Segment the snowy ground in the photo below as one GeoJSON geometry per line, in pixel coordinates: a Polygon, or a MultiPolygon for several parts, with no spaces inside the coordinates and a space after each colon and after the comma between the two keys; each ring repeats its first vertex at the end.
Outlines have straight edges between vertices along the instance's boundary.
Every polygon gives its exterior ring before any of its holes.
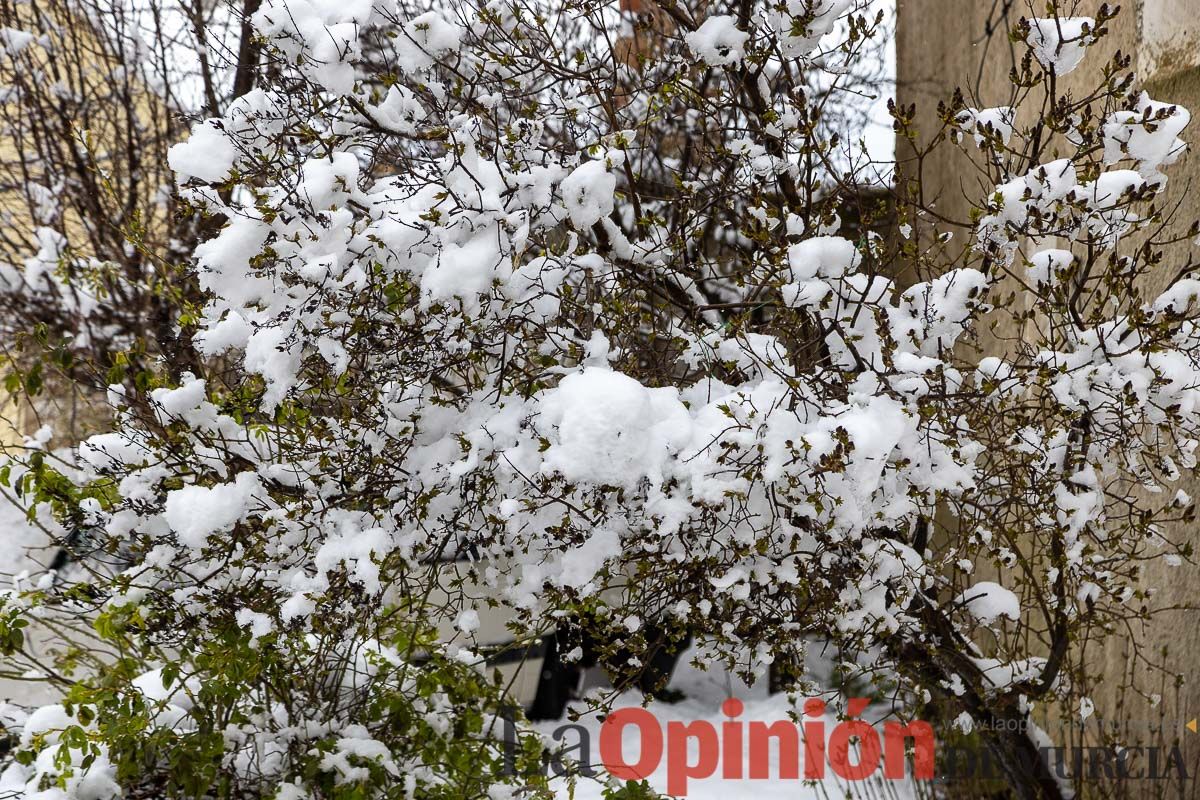
{"type": "MultiPolygon", "coordinates": [[[[653,702],[647,707],[658,719],[664,728],[670,721],[691,722],[703,719],[718,728],[729,719],[721,711],[722,702],[734,696],[745,703],[740,720],[770,723],[789,720],[786,695],[768,695],[764,681],[751,688],[723,670],[702,671],[692,666],[690,651],[681,658],[670,686],[685,694],[685,699],[673,704],[653,702]]],[[[817,782],[779,778],[778,754],[772,749],[769,779],[725,779],[718,776],[688,781],[688,800],[822,800],[841,798],[908,800],[917,796],[911,783],[900,781],[866,781],[852,784],[834,777],[827,768],[825,780],[817,782]]],[[[579,783],[573,796],[575,800],[601,800],[603,787],[597,780],[579,783]]],[[[598,752],[601,721],[593,714],[580,718],[579,723],[589,731],[593,752],[598,752]]],[[[666,793],[667,777],[664,754],[663,763],[648,779],[658,792],[666,793]]],[[[638,753],[638,734],[629,728],[625,728],[625,755],[632,760],[638,753]]],[[[642,695],[631,691],[621,696],[613,708],[641,706],[642,695]]],[[[539,723],[536,728],[547,736],[566,721],[539,723]]],[[[827,715],[825,722],[826,734],[839,722],[827,715]]],[[[697,762],[697,747],[690,750],[690,763],[697,762]]],[[[748,762],[743,754],[742,775],[748,774],[748,762]]],[[[566,741],[573,744],[577,737],[568,733],[566,741]]],[[[563,798],[569,797],[564,785],[563,798]]]]}

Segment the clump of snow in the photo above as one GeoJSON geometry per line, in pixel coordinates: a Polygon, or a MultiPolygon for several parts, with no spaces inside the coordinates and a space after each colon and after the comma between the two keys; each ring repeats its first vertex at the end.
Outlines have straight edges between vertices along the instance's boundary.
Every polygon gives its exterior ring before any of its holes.
{"type": "Polygon", "coordinates": [[[274,408],[294,381],[301,365],[301,353],[298,346],[288,341],[288,331],[279,327],[258,329],[248,340],[244,349],[244,366],[249,371],[261,375],[268,385],[262,403],[264,408],[274,408]]]}
{"type": "Polygon", "coordinates": [[[201,688],[199,681],[193,677],[175,681],[169,686],[165,684],[162,667],[145,672],[131,681],[132,687],[142,694],[153,709],[153,725],[159,728],[180,730],[192,727],[187,718],[187,714],[195,705],[194,698],[201,688]]]}
{"type": "Polygon", "coordinates": [[[354,89],[354,64],[362,55],[359,33],[360,26],[371,14],[371,5],[352,2],[330,2],[323,0],[266,0],[251,19],[254,29],[281,49],[298,60],[302,69],[317,83],[337,95],[346,95],[354,89]]]}
{"type": "MultiPolygon", "coordinates": [[[[839,594],[839,598],[846,607],[846,612],[836,623],[843,630],[852,630],[878,625],[886,630],[897,631],[901,625],[897,612],[906,608],[917,590],[924,571],[924,558],[904,543],[869,540],[862,543],[863,560],[869,567],[862,578],[853,585],[846,586],[839,594]]],[[[873,439],[886,441],[885,427],[892,427],[884,423],[873,439]]]]}
{"type": "Polygon", "coordinates": [[[976,371],[977,381],[981,388],[988,393],[989,398],[998,398],[1015,391],[1020,388],[1022,384],[1020,378],[1016,376],[1012,365],[996,356],[988,356],[980,360],[976,371]]]}
{"type": "Polygon", "coordinates": [[[1084,199],[1096,210],[1110,210],[1118,206],[1126,196],[1141,189],[1147,185],[1147,181],[1135,170],[1115,170],[1103,173],[1093,182],[1080,184],[1075,192],[1075,196],[1084,199]]]}
{"type": "Polygon", "coordinates": [[[1095,181],[1080,184],[1072,190],[1072,197],[1085,203],[1090,213],[1087,218],[1087,227],[1092,234],[1098,237],[1108,246],[1112,246],[1139,221],[1138,214],[1130,207],[1133,196],[1149,188],[1155,188],[1165,182],[1165,178],[1148,179],[1135,170],[1123,169],[1101,173],[1095,181]]]}
{"type": "Polygon", "coordinates": [[[83,462],[99,470],[107,470],[122,466],[141,464],[150,458],[151,454],[144,444],[140,443],[128,433],[122,432],[97,434],[80,444],[78,453],[83,462]]]}
{"type": "Polygon", "coordinates": [[[55,544],[43,527],[50,524],[52,530],[58,527],[50,514],[39,511],[37,521],[31,523],[27,518],[25,509],[5,499],[0,499],[0,532],[5,544],[3,555],[0,559],[0,577],[10,578],[25,572],[37,572],[51,564],[55,554],[55,544]]]}
{"type": "Polygon", "coordinates": [[[1079,703],[1079,716],[1081,721],[1085,721],[1094,714],[1095,706],[1093,701],[1087,697],[1081,697],[1079,703]]]}
{"type": "Polygon", "coordinates": [[[338,532],[328,537],[318,550],[313,562],[320,576],[316,585],[324,587],[323,578],[330,572],[345,565],[350,579],[362,585],[367,592],[374,594],[382,590],[378,560],[394,549],[394,539],[390,533],[378,527],[373,527],[363,530],[348,522],[343,524],[338,532]]]}
{"type": "Polygon", "coordinates": [[[1024,175],[997,186],[985,206],[985,213],[977,224],[976,235],[982,242],[999,245],[1009,254],[1015,253],[1017,233],[1028,233],[1053,226],[1057,210],[1072,198],[1077,187],[1077,170],[1069,159],[1061,159],[1038,166],[1024,175]]]}
{"type": "Polygon", "coordinates": [[[1091,32],[1095,24],[1094,19],[1089,17],[1063,17],[1059,18],[1036,18],[1029,20],[1030,28],[1027,43],[1032,47],[1034,55],[1043,66],[1060,76],[1070,73],[1079,65],[1085,54],[1086,47],[1096,41],[1091,32]]]}
{"type": "Polygon", "coordinates": [[[603,161],[591,160],[583,163],[562,180],[560,188],[564,203],[575,227],[584,231],[613,212],[616,177],[609,172],[603,161]]]}
{"type": "Polygon", "coordinates": [[[414,72],[426,69],[434,64],[436,59],[460,48],[463,32],[460,26],[450,21],[439,12],[431,10],[407,22],[403,27],[403,33],[411,42],[412,46],[397,49],[396,54],[401,58],[400,65],[406,72],[414,72]]]}
{"type": "Polygon", "coordinates": [[[832,278],[840,278],[847,272],[855,270],[861,261],[861,257],[852,241],[838,236],[817,236],[789,246],[787,254],[793,280],[802,281],[817,277],[832,278]]]}
{"type": "Polygon", "coordinates": [[[378,124],[392,131],[403,134],[413,132],[417,124],[426,118],[426,112],[420,102],[410,90],[402,86],[391,86],[380,104],[369,106],[367,109],[372,119],[378,124]]]}
{"type": "Polygon", "coordinates": [[[337,738],[334,749],[323,754],[319,764],[319,770],[333,775],[335,784],[353,784],[360,781],[368,781],[371,777],[371,770],[363,764],[369,763],[398,778],[400,773],[389,749],[385,744],[373,738],[364,726],[348,726],[342,731],[343,735],[337,738]]]}
{"type": "MultiPolygon", "coordinates": [[[[346,203],[351,196],[357,195],[359,164],[353,153],[339,152],[328,158],[315,158],[307,160],[301,167],[301,181],[299,189],[315,209],[324,209],[335,210],[346,203]]],[[[314,274],[318,280],[329,276],[329,264],[313,267],[320,270],[314,274]]]]}
{"type": "Polygon", "coordinates": [[[1176,283],[1159,296],[1151,306],[1155,313],[1167,312],[1171,314],[1184,315],[1192,305],[1200,299],[1200,280],[1192,279],[1183,279],[1176,283]]]}
{"type": "Polygon", "coordinates": [[[685,39],[692,52],[700,59],[710,66],[723,66],[741,62],[745,55],[744,47],[749,37],[748,33],[739,29],[735,18],[727,15],[710,16],[697,30],[686,35],[685,39]]]}
{"type": "Polygon", "coordinates": [[[19,54],[36,40],[35,34],[10,27],[0,27],[0,47],[7,56],[15,56],[19,54]]]}
{"type": "Polygon", "coordinates": [[[468,608],[459,613],[456,622],[456,627],[465,634],[472,634],[480,628],[480,620],[479,613],[473,608],[468,608]]]}
{"type": "Polygon", "coordinates": [[[1016,594],[997,583],[989,581],[980,581],[958,596],[955,603],[964,607],[977,619],[985,624],[989,624],[1004,616],[1013,621],[1018,621],[1020,617],[1020,604],[1016,594]]]}
{"type": "Polygon", "coordinates": [[[116,767],[110,760],[107,747],[103,744],[81,750],[65,746],[61,740],[67,728],[78,727],[94,731],[95,723],[84,725],[60,703],[40,707],[29,715],[22,725],[20,743],[23,750],[33,746],[36,738],[41,744],[32,763],[10,762],[0,777],[0,796],[36,798],[44,800],[64,800],[69,797],[84,800],[111,800],[124,795],[116,780],[116,767]]]}
{"type": "Polygon", "coordinates": [[[30,714],[22,726],[20,741],[21,747],[29,747],[37,736],[43,737],[51,743],[55,742],[64,730],[79,723],[75,716],[68,712],[62,704],[50,704],[39,707],[30,714]]]}
{"type": "Polygon", "coordinates": [[[270,153],[278,143],[276,137],[285,129],[288,97],[285,92],[276,89],[256,88],[231,101],[223,118],[224,130],[231,136],[236,138],[245,151],[253,152],[255,147],[270,153]]]}
{"type": "Polygon", "coordinates": [[[767,13],[768,23],[775,29],[781,54],[786,58],[798,58],[808,55],[820,43],[821,39],[832,31],[837,22],[845,13],[853,8],[855,0],[787,0],[783,3],[771,3],[767,13]]]}
{"type": "Polygon", "coordinates": [[[258,33],[295,59],[300,68],[317,83],[330,92],[343,95],[353,91],[355,79],[354,63],[361,58],[360,27],[372,14],[371,3],[329,2],[325,0],[268,0],[253,14],[252,23],[258,33]]]}
{"type": "Polygon", "coordinates": [[[976,146],[982,146],[989,136],[998,136],[1002,144],[1007,145],[1011,139],[1015,118],[1015,108],[1006,106],[983,109],[966,108],[955,117],[955,122],[963,133],[973,134],[976,146]]]}
{"type": "Polygon", "coordinates": [[[170,492],[167,496],[164,515],[167,523],[176,534],[180,542],[189,548],[202,548],[207,544],[209,537],[215,533],[229,530],[249,513],[251,501],[262,493],[262,485],[256,473],[245,472],[238,475],[234,482],[212,486],[187,486],[170,492]]]}
{"type": "Polygon", "coordinates": [[[1128,157],[1138,163],[1138,172],[1147,177],[1156,177],[1160,166],[1173,164],[1186,149],[1186,144],[1178,137],[1190,122],[1190,113],[1181,106],[1154,101],[1143,91],[1135,110],[1114,112],[1103,126],[1104,148],[1104,162],[1111,165],[1128,157]]]}
{"type": "Polygon", "coordinates": [[[556,473],[571,481],[585,481],[616,486],[632,486],[645,479],[660,483],[669,457],[683,448],[691,437],[691,419],[674,388],[649,389],[628,375],[602,368],[589,368],[564,378],[556,388],[546,391],[539,399],[540,416],[537,424],[551,444],[544,456],[542,471],[556,473]]]}
{"type": "Polygon", "coordinates": [[[786,346],[775,337],[756,333],[743,334],[732,338],[725,338],[715,331],[694,341],[684,357],[690,365],[697,368],[713,360],[717,360],[735,367],[748,376],[764,378],[774,375],[795,373],[786,346]]]}
{"type": "Polygon", "coordinates": [[[989,283],[985,275],[974,268],[954,269],[930,281],[916,284],[904,292],[897,306],[890,315],[893,333],[903,349],[916,348],[916,352],[925,356],[936,356],[954,345],[974,313],[983,309],[982,299],[989,283]]]}
{"type": "Polygon", "coordinates": [[[833,299],[820,308],[820,316],[829,326],[826,341],[835,364],[847,370],[858,369],[861,365],[883,367],[883,341],[874,314],[874,309],[892,307],[894,294],[892,281],[882,276],[854,272],[832,284],[834,290],[833,299]]]}
{"type": "MultiPolygon", "coordinates": [[[[486,228],[473,237],[457,242],[445,242],[436,263],[427,268],[421,278],[422,298],[426,308],[436,302],[459,298],[463,300],[469,308],[475,308],[475,297],[489,289],[502,262],[502,258],[494,231],[486,228]]],[[[611,211],[611,193],[609,201],[611,211]]]]}
{"type": "Polygon", "coordinates": [[[205,120],[193,126],[189,137],[186,141],[173,145],[168,152],[168,163],[172,170],[184,177],[193,177],[207,183],[218,183],[227,179],[237,157],[237,150],[218,120],[205,120]]]}
{"type": "Polygon", "coordinates": [[[1058,249],[1046,249],[1033,254],[1029,259],[1029,264],[1027,271],[1030,280],[1038,287],[1051,287],[1057,284],[1059,275],[1070,269],[1075,260],[1075,255],[1068,250],[1058,249]]]}
{"type": "MultiPolygon", "coordinates": [[[[573,588],[582,596],[593,595],[598,589],[596,578],[599,573],[622,553],[622,544],[619,535],[611,529],[601,528],[593,531],[584,542],[559,556],[556,564],[552,565],[550,579],[556,585],[573,588]]],[[[538,574],[539,570],[534,570],[532,574],[538,574]]]]}
{"type": "Polygon", "coordinates": [[[790,246],[787,253],[790,280],[780,289],[783,300],[788,306],[808,306],[819,302],[827,296],[831,290],[830,281],[836,281],[857,269],[862,259],[854,243],[847,239],[835,236],[816,236],[790,246]]]}
{"type": "Polygon", "coordinates": [[[985,689],[990,694],[1003,693],[1015,684],[1039,678],[1045,668],[1046,659],[1038,657],[1020,659],[1006,660],[991,658],[973,658],[972,660],[982,673],[985,689]]]}

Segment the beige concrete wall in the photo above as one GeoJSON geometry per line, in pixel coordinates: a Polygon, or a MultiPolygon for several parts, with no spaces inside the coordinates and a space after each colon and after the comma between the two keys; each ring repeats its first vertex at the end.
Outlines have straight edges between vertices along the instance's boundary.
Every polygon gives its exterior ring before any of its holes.
{"type": "Polygon", "coordinates": [[[1165,80],[1200,66],[1200,3],[1195,0],[1143,0],[1140,12],[1140,34],[1138,51],[1139,73],[1155,80],[1165,80]]]}
{"type": "MultiPolygon", "coordinates": [[[[1028,0],[1013,3],[960,0],[898,0],[898,102],[917,105],[916,123],[921,135],[916,151],[906,141],[897,142],[900,178],[920,176],[927,199],[936,199],[938,212],[952,220],[967,221],[971,198],[982,198],[989,187],[967,159],[952,147],[940,147],[934,155],[922,157],[920,151],[942,126],[936,113],[939,100],[949,102],[956,87],[963,89],[968,105],[982,108],[1006,104],[1009,98],[1008,72],[1025,47],[1009,42],[1008,33],[1022,15],[1032,15],[1028,0]]],[[[1089,673],[1103,676],[1097,689],[1097,718],[1132,720],[1125,735],[1158,744],[1180,742],[1193,778],[1185,786],[1137,784],[1124,797],[1200,797],[1200,735],[1185,729],[1186,722],[1200,715],[1200,675],[1193,666],[1200,661],[1200,613],[1174,609],[1117,635],[1105,651],[1089,655],[1089,673]],[[1179,690],[1157,676],[1150,690],[1162,695],[1162,704],[1154,709],[1142,699],[1115,691],[1126,671],[1152,672],[1134,664],[1140,656],[1161,659],[1187,680],[1179,690]]],[[[1195,120],[1185,135],[1193,151],[1168,170],[1170,202],[1182,201],[1177,219],[1185,224],[1200,217],[1200,92],[1200,0],[1139,0],[1122,4],[1123,12],[1101,44],[1091,49],[1082,65],[1060,85],[1077,93],[1084,82],[1097,83],[1101,66],[1118,50],[1135,55],[1134,64],[1143,87],[1157,100],[1178,103],[1191,110],[1195,120]]],[[[1200,569],[1186,565],[1175,569],[1156,564],[1146,575],[1146,584],[1158,587],[1157,608],[1197,604],[1200,569]]],[[[1146,291],[1158,290],[1189,255],[1187,245],[1169,253],[1162,276],[1152,276],[1146,291]]],[[[1171,532],[1200,546],[1200,527],[1194,525],[1171,532]]],[[[1181,486],[1194,497],[1200,496],[1200,481],[1193,475],[1181,486]]],[[[1076,13],[1091,15],[1100,2],[1084,0],[1076,13]]],[[[1000,334],[1018,336],[1020,331],[1001,329],[1000,334]]],[[[1040,13],[1041,2],[1031,3],[1040,13]]]]}

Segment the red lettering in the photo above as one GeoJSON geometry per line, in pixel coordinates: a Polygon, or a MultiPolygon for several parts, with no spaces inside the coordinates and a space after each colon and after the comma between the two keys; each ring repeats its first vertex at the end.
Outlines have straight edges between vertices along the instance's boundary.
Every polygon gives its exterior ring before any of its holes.
{"type": "Polygon", "coordinates": [[[662,758],[663,746],[662,733],[657,720],[650,712],[643,708],[634,707],[619,709],[608,715],[601,727],[599,748],[602,764],[609,773],[620,780],[643,780],[656,770],[662,758]],[[638,727],[640,736],[638,761],[632,765],[624,760],[623,743],[623,730],[628,724],[638,727]]]}

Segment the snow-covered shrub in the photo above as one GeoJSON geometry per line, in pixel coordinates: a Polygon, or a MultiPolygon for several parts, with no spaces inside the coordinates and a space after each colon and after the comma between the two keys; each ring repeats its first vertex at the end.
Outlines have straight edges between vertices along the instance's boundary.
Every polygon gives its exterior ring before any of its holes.
{"type": "MultiPolygon", "coordinates": [[[[114,428],[80,443],[66,468],[51,468],[42,453],[17,463],[4,482],[56,512],[80,554],[78,574],[12,595],[28,615],[90,614],[113,659],[98,673],[66,671],[67,701],[28,717],[2,784],[91,798],[149,789],[198,796],[505,796],[520,782],[500,772],[488,721],[506,701],[474,638],[478,606],[504,606],[519,637],[587,634],[636,669],[656,643],[647,630],[700,638],[709,657],[753,677],[797,678],[809,638],[827,638],[868,677],[898,681],[897,696],[1003,732],[1041,703],[1078,708],[1092,685],[1076,664],[1085,641],[1153,607],[1138,573],[1146,560],[1183,557],[1168,524],[1191,514],[1191,499],[1168,488],[1193,462],[1200,422],[1200,282],[1180,273],[1160,295],[1144,296],[1140,278],[1159,266],[1161,197],[1188,115],[1105,76],[1087,98],[1035,100],[1024,90],[996,109],[945,108],[945,140],[971,135],[994,189],[977,198],[972,247],[950,262],[925,247],[940,222],[906,184],[883,211],[866,204],[821,113],[868,45],[877,20],[866,2],[674,3],[636,24],[605,8],[511,2],[417,4],[265,0],[249,20],[261,48],[252,87],[169,150],[178,198],[204,234],[186,262],[200,295],[173,318],[192,355],[186,359],[122,357],[105,376],[114,428]],[[594,31],[649,24],[654,46],[623,59],[594,31]],[[1027,335],[1013,343],[987,337],[996,317],[1023,322],[1027,335]],[[1034,131],[1020,124],[1022,103],[1051,110],[1034,131]],[[464,558],[464,574],[448,586],[440,562],[464,558]],[[973,638],[982,626],[993,630],[993,653],[973,638]],[[853,201],[860,228],[840,222],[853,201]]],[[[1043,93],[1098,46],[1108,12],[1092,20],[1032,19],[1018,31],[1033,51],[1019,80],[1043,93]]],[[[1010,768],[1031,744],[999,733],[994,750],[1010,768]]]]}

